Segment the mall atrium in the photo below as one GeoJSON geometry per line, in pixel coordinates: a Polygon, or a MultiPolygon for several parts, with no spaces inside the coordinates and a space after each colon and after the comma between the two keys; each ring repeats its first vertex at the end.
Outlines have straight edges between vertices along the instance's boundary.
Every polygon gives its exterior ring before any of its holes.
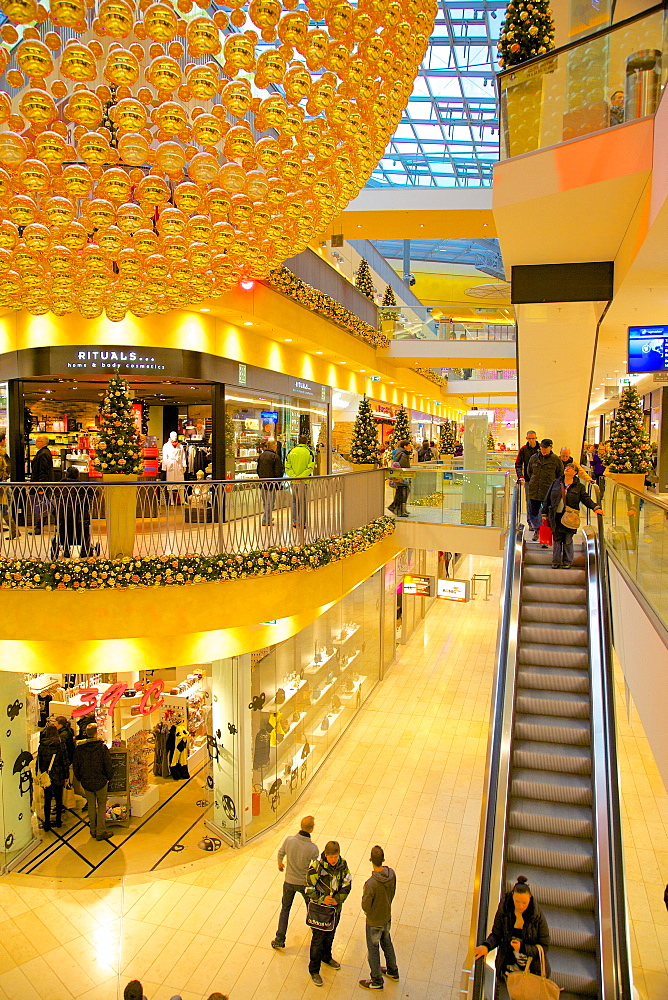
{"type": "Polygon", "coordinates": [[[215,0],[0,0],[0,1000],[311,1000],[350,1000],[376,988],[399,1000],[667,1000],[668,974],[668,432],[668,5],[614,0],[215,0]]]}

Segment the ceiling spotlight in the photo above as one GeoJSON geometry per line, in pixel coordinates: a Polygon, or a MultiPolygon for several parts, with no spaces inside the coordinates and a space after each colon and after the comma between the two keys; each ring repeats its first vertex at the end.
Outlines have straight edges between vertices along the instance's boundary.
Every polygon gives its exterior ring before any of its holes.
{"type": "Polygon", "coordinates": [[[252,290],[254,286],[254,281],[250,280],[243,280],[239,283],[244,290],[252,290]]]}
{"type": "Polygon", "coordinates": [[[250,321],[244,321],[243,325],[246,326],[251,326],[254,324],[250,321]]]}
{"type": "Polygon", "coordinates": [[[321,355],[324,353],[321,351],[315,351],[317,352],[313,352],[317,355],[321,355]]]}
{"type": "Polygon", "coordinates": [[[199,309],[201,310],[199,311],[204,312],[208,312],[211,310],[208,308],[204,307],[199,309]]]}
{"type": "Polygon", "coordinates": [[[284,342],[292,342],[292,338],[286,338],[285,337],[284,342]]]}

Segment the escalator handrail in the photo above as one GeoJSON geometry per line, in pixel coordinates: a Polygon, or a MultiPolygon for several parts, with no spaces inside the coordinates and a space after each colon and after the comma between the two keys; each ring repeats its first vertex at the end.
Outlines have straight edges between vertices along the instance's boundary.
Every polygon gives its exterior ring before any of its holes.
{"type": "MultiPolygon", "coordinates": [[[[596,831],[596,844],[599,922],[600,1000],[631,1000],[632,988],[626,906],[618,774],[611,633],[603,516],[599,514],[596,518],[596,531],[591,527],[585,529],[589,618],[589,647],[591,662],[592,760],[594,783],[593,813],[596,831]]],[[[600,488],[592,483],[591,491],[596,502],[600,504],[600,488]]]]}
{"type": "MultiPolygon", "coordinates": [[[[505,819],[510,767],[510,728],[512,724],[512,709],[508,712],[508,695],[514,697],[514,681],[518,627],[519,595],[522,562],[523,526],[520,522],[520,485],[516,483],[513,491],[505,550],[500,601],[500,617],[495,660],[495,673],[482,808],[483,832],[480,841],[477,860],[471,933],[473,945],[486,939],[491,915],[497,909],[502,877],[502,864],[505,836],[505,819]]],[[[472,973],[470,993],[472,1000],[481,1000],[484,996],[485,962],[478,961],[472,970],[464,970],[472,973]]]]}

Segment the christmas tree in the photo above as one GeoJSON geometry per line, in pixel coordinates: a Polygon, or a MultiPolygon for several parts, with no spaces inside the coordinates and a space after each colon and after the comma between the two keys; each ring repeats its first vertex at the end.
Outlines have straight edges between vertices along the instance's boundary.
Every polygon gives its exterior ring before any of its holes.
{"type": "Polygon", "coordinates": [[[455,451],[455,445],[456,443],[454,422],[447,421],[440,426],[440,454],[453,456],[455,451]]]}
{"type": "Polygon", "coordinates": [[[408,413],[404,407],[400,407],[397,411],[394,427],[390,439],[390,445],[392,449],[396,449],[402,440],[407,440],[412,449],[413,441],[408,413]]]}
{"type": "Polygon", "coordinates": [[[375,293],[370,269],[366,259],[362,259],[356,274],[355,281],[356,286],[365,296],[373,301],[375,297],[375,293]]]}
{"type": "Polygon", "coordinates": [[[379,446],[376,428],[372,416],[371,407],[365,394],[359,405],[358,412],[354,424],[350,449],[350,461],[356,464],[377,464],[379,460],[379,446]]]}
{"type": "Polygon", "coordinates": [[[397,305],[396,299],[392,287],[389,285],[387,285],[384,292],[382,302],[382,307],[391,307],[397,305]]]}
{"type": "Polygon", "coordinates": [[[643,414],[640,399],[637,391],[632,385],[623,390],[612,426],[609,446],[606,453],[607,467],[611,473],[624,474],[642,474],[650,471],[650,446],[647,434],[643,426],[643,414]]]}
{"type": "Polygon", "coordinates": [[[517,65],[535,56],[543,54],[554,48],[554,23],[551,9],[547,0],[511,0],[507,7],[505,19],[501,31],[498,49],[500,65],[502,69],[517,65]]]}
{"type": "Polygon", "coordinates": [[[134,475],[141,474],[143,470],[143,457],[140,437],[136,429],[128,385],[119,375],[115,375],[110,379],[102,407],[101,415],[102,423],[96,448],[95,467],[104,474],[123,474],[134,475]]]}
{"type": "Polygon", "coordinates": [[[487,451],[495,451],[495,441],[491,431],[488,432],[487,447],[487,451]]]}

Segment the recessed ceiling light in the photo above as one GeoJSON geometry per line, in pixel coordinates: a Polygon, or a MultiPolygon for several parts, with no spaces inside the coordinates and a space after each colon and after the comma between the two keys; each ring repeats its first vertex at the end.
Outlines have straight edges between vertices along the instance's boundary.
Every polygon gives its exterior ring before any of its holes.
{"type": "Polygon", "coordinates": [[[254,324],[250,321],[244,321],[243,325],[246,326],[251,326],[254,324]]]}
{"type": "Polygon", "coordinates": [[[292,342],[292,338],[286,338],[285,337],[284,342],[292,342]]]}
{"type": "Polygon", "coordinates": [[[367,371],[364,369],[360,369],[359,371],[360,373],[364,373],[367,371]]]}
{"type": "Polygon", "coordinates": [[[324,353],[321,351],[315,351],[317,352],[313,352],[317,355],[321,355],[324,353]]]}
{"type": "Polygon", "coordinates": [[[204,312],[208,312],[211,310],[208,308],[201,308],[200,311],[204,312]]]}
{"type": "Polygon", "coordinates": [[[347,363],[346,361],[342,361],[338,362],[338,363],[343,365],[347,363]]]}

